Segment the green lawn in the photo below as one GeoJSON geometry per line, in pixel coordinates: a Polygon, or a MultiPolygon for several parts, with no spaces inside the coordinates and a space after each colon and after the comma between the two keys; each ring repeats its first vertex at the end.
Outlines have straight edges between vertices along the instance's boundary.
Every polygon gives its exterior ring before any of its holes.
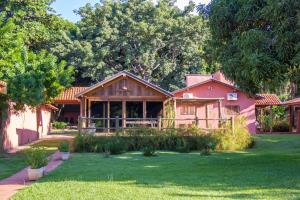
{"type": "Polygon", "coordinates": [[[0,180],[6,178],[22,169],[26,166],[25,155],[22,153],[19,153],[15,154],[0,154],[0,180]]]}
{"type": "Polygon", "coordinates": [[[210,156],[201,156],[197,153],[184,154],[168,152],[160,152],[157,157],[145,158],[139,153],[129,153],[104,159],[101,154],[74,154],[71,160],[67,161],[55,171],[17,194],[13,199],[121,199],[218,199],[300,199],[300,135],[265,135],[256,137],[257,142],[255,148],[247,151],[239,152],[226,152],[216,153],[210,156]]]}

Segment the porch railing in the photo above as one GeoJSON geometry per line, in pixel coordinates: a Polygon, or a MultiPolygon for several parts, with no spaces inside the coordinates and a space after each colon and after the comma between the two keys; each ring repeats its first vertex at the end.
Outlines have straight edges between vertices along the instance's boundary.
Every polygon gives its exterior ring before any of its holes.
{"type": "Polygon", "coordinates": [[[78,122],[78,126],[79,132],[107,132],[128,129],[144,128],[146,127],[151,128],[155,128],[159,130],[163,130],[181,128],[186,128],[190,127],[195,126],[199,128],[207,130],[218,129],[224,129],[224,124],[227,124],[233,131],[234,127],[234,118],[232,117],[225,119],[212,118],[204,119],[196,117],[194,118],[160,118],[162,117],[154,118],[121,118],[119,117],[107,118],[80,117],[79,116],[78,122]]]}

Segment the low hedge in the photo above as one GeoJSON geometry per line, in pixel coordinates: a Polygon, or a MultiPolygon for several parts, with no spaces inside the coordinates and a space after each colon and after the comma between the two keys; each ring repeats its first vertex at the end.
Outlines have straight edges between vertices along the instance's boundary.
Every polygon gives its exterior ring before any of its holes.
{"type": "Polygon", "coordinates": [[[146,148],[152,147],[156,150],[164,150],[184,152],[188,152],[192,150],[202,150],[207,148],[208,144],[215,144],[216,142],[214,138],[209,135],[203,136],[102,136],[82,135],[78,135],[75,139],[75,152],[105,152],[109,150],[111,154],[117,154],[128,151],[141,151],[146,148]]]}
{"type": "Polygon", "coordinates": [[[142,151],[146,149],[157,150],[162,150],[184,152],[189,152],[195,150],[209,152],[212,150],[242,150],[251,146],[253,143],[252,139],[245,125],[245,120],[237,118],[235,121],[235,126],[233,130],[228,123],[224,125],[223,129],[208,132],[196,127],[185,129],[174,129],[166,131],[160,131],[151,128],[135,129],[129,130],[125,132],[118,133],[114,136],[96,136],[85,134],[78,135],[75,139],[75,152],[108,152],[112,154],[119,154],[128,151],[142,151]]]}

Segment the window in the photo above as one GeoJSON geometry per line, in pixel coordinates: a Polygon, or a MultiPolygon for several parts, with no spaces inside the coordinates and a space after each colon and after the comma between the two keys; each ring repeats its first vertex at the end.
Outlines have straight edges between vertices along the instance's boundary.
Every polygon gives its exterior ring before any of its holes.
{"type": "Polygon", "coordinates": [[[225,106],[226,110],[226,114],[229,115],[236,115],[240,114],[240,106],[236,105],[227,105],[225,106]]]}
{"type": "Polygon", "coordinates": [[[181,115],[195,115],[195,106],[184,105],[186,106],[182,106],[181,109],[181,115]]]}

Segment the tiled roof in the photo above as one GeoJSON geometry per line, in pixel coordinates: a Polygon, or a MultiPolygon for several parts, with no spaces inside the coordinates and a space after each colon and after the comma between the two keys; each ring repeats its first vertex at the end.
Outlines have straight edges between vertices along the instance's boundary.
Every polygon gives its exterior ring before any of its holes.
{"type": "Polygon", "coordinates": [[[286,105],[300,105],[300,97],[284,102],[283,104],[286,105]]]}
{"type": "Polygon", "coordinates": [[[43,104],[45,105],[41,105],[51,110],[58,110],[58,108],[50,104],[43,104]]]}
{"type": "Polygon", "coordinates": [[[66,103],[73,104],[79,104],[79,99],[75,97],[76,94],[81,92],[87,89],[87,87],[72,87],[67,89],[63,92],[57,97],[54,99],[54,103],[62,104],[66,103]]]}
{"type": "Polygon", "coordinates": [[[256,102],[256,106],[264,106],[277,105],[281,105],[282,103],[276,94],[257,94],[256,102]]]}

